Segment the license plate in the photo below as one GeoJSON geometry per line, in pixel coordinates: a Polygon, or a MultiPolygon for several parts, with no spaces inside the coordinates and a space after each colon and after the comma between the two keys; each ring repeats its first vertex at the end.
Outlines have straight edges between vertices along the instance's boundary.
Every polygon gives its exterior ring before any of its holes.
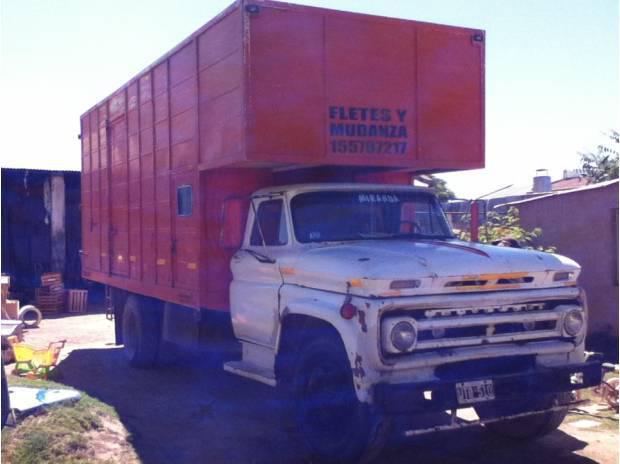
{"type": "Polygon", "coordinates": [[[456,389],[457,399],[459,404],[468,404],[493,400],[495,399],[494,389],[492,380],[482,380],[478,381],[474,381],[458,383],[456,385],[456,389]]]}

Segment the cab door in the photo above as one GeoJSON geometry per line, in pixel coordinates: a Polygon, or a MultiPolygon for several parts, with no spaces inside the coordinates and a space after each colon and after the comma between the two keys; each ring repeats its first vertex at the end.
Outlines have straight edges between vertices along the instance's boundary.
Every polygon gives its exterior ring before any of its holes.
{"type": "Polygon", "coordinates": [[[269,347],[275,347],[279,316],[278,295],[283,282],[280,272],[278,260],[289,250],[291,242],[287,218],[286,204],[282,196],[271,196],[253,200],[249,221],[249,229],[242,248],[236,252],[231,261],[233,280],[230,289],[231,315],[235,334],[239,339],[269,347]]]}

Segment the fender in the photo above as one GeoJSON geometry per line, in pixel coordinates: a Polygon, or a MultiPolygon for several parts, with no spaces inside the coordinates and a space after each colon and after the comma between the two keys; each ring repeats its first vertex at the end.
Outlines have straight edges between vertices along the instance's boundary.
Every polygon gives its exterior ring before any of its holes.
{"type": "Polygon", "coordinates": [[[368,403],[372,402],[372,388],[377,376],[364,360],[369,358],[367,348],[376,345],[376,338],[366,326],[361,324],[357,318],[346,320],[340,314],[340,308],[346,299],[347,295],[299,287],[292,285],[284,285],[281,289],[280,323],[278,327],[277,344],[277,352],[280,346],[282,323],[288,315],[303,315],[323,321],[333,327],[339,335],[347,353],[358,401],[368,403]]]}

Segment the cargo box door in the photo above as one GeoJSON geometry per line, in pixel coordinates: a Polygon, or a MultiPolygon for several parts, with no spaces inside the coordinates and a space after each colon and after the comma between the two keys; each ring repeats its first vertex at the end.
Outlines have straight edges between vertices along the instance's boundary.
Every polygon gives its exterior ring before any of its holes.
{"type": "Polygon", "coordinates": [[[196,174],[192,172],[175,174],[173,177],[175,201],[174,210],[174,232],[172,252],[174,286],[179,288],[198,289],[198,265],[200,252],[199,247],[200,236],[199,231],[199,211],[197,197],[197,189],[196,174]]]}
{"type": "Polygon", "coordinates": [[[100,199],[99,170],[99,158],[98,137],[96,119],[96,113],[92,112],[83,117],[81,121],[82,163],[81,188],[82,254],[82,267],[88,271],[98,271],[100,266],[100,214],[99,203],[100,199]]]}
{"type": "Polygon", "coordinates": [[[110,183],[111,187],[110,195],[110,270],[113,275],[127,276],[129,268],[128,263],[128,216],[129,212],[128,197],[127,132],[127,125],[125,116],[111,122],[110,127],[111,131],[110,138],[111,164],[110,183]]]}

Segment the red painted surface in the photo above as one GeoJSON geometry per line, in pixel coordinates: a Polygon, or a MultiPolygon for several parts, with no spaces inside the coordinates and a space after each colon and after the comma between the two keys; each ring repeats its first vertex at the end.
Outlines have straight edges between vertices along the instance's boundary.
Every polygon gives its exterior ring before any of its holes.
{"type": "Polygon", "coordinates": [[[588,180],[585,176],[583,177],[578,177],[563,179],[556,181],[552,182],[552,190],[555,191],[571,189],[581,187],[588,185],[588,180]]]}
{"type": "Polygon", "coordinates": [[[431,172],[484,167],[484,33],[476,30],[355,14],[258,0],[259,13],[248,13],[245,1],[236,3],[81,117],[84,277],[182,304],[226,310],[228,306],[229,262],[231,251],[219,246],[222,201],[231,196],[248,195],[254,190],[271,184],[326,181],[410,183],[411,172],[431,172]],[[177,215],[177,188],[191,185],[193,208],[191,216],[177,215]]]}
{"type": "Polygon", "coordinates": [[[480,206],[479,201],[475,200],[471,202],[470,209],[470,241],[475,242],[479,241],[479,222],[480,206]]]}

